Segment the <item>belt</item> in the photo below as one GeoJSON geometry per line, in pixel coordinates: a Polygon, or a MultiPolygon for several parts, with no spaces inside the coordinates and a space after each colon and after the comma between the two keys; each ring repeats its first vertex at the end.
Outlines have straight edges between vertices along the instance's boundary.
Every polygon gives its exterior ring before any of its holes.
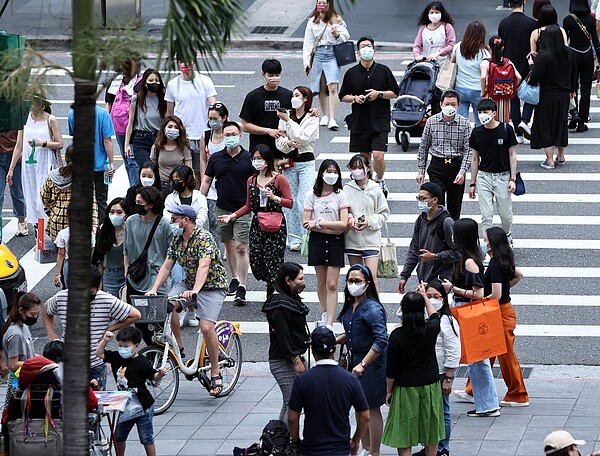
{"type": "Polygon", "coordinates": [[[142,137],[155,136],[157,135],[157,132],[141,130],[134,130],[136,136],[142,137]]]}
{"type": "Polygon", "coordinates": [[[312,161],[316,160],[313,153],[302,153],[304,154],[300,154],[295,158],[292,159],[296,163],[300,163],[305,162],[312,161]]]}
{"type": "Polygon", "coordinates": [[[449,157],[451,158],[445,157],[440,157],[432,156],[432,160],[443,161],[443,163],[447,165],[449,164],[458,163],[456,162],[461,163],[462,161],[462,157],[449,157]]]}

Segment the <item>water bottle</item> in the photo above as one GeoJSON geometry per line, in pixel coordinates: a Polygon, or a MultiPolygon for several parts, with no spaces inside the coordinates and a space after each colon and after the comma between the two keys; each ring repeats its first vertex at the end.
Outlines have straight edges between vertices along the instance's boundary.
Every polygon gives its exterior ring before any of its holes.
{"type": "Polygon", "coordinates": [[[259,193],[260,199],[260,207],[266,207],[267,205],[267,195],[265,189],[261,188],[260,189],[260,195],[259,193]]]}
{"type": "Polygon", "coordinates": [[[104,166],[104,184],[107,185],[112,183],[112,177],[110,174],[112,168],[108,159],[107,159],[104,166]]]}

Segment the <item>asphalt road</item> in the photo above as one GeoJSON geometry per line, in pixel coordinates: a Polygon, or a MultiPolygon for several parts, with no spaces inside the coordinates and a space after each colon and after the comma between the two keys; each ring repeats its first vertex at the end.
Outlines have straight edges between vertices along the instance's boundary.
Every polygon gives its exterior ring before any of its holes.
{"type": "MultiPolygon", "coordinates": [[[[518,145],[519,168],[527,184],[528,194],[514,200],[515,225],[513,231],[517,264],[525,269],[525,279],[512,291],[521,331],[530,335],[517,337],[517,351],[523,364],[596,364],[600,347],[600,317],[597,310],[600,303],[597,290],[600,256],[600,221],[598,217],[600,156],[598,150],[600,123],[592,123],[589,132],[571,135],[572,145],[568,146],[565,166],[554,171],[541,170],[542,154],[524,145],[518,145]],[[575,240],[574,246],[565,240],[575,240]]],[[[237,119],[244,95],[261,84],[260,65],[265,56],[279,58],[283,66],[282,85],[291,88],[309,83],[302,73],[300,54],[293,52],[265,52],[259,53],[233,52],[226,55],[220,73],[211,75],[219,93],[218,98],[229,107],[232,119],[237,119]]],[[[411,236],[413,222],[418,215],[414,195],[419,189],[415,181],[417,144],[412,144],[409,152],[403,153],[397,145],[390,143],[387,182],[391,192],[390,203],[391,212],[398,221],[389,223],[390,235],[397,239],[399,263],[405,257],[407,239],[411,236]]],[[[221,315],[223,319],[258,323],[266,321],[260,310],[266,288],[251,278],[248,287],[252,303],[242,308],[232,306],[230,300],[225,303],[221,315]]],[[[341,128],[337,133],[321,128],[321,137],[316,148],[320,156],[336,157],[344,170],[350,155],[347,151],[347,131],[341,128]]],[[[67,77],[57,75],[50,78],[51,87],[50,98],[55,101],[52,113],[58,116],[63,134],[67,132],[65,117],[74,92],[67,77]]],[[[250,332],[242,337],[245,361],[266,361],[268,335],[262,330],[257,334],[250,332]]],[[[32,290],[45,300],[56,292],[52,282],[52,271],[33,263],[28,270],[29,277],[43,276],[32,290]]],[[[381,280],[381,286],[389,323],[397,323],[395,314],[400,298],[396,291],[397,280],[381,280]]],[[[7,244],[19,258],[23,258],[34,246],[34,236],[24,238],[12,237],[7,244]]],[[[315,321],[318,305],[314,299],[315,275],[307,274],[306,300],[311,310],[308,320],[315,321]]],[[[375,57],[398,73],[404,69],[406,56],[398,54],[380,54],[375,57]]],[[[464,198],[463,215],[479,216],[477,203],[464,198]]],[[[70,56],[60,52],[46,54],[58,63],[70,66],[70,56]]],[[[8,191],[5,198],[4,225],[10,223],[10,199],[8,191]]],[[[196,331],[184,327],[186,345],[192,347],[196,331]]],[[[600,104],[593,95],[593,122],[600,119],[600,104]]],[[[45,334],[40,321],[33,329],[41,345],[45,334]]],[[[305,258],[287,251],[285,259],[305,264],[305,258]]],[[[342,105],[338,122],[349,112],[349,105],[342,105]]],[[[409,287],[416,286],[416,279],[411,279],[409,287]]]]}

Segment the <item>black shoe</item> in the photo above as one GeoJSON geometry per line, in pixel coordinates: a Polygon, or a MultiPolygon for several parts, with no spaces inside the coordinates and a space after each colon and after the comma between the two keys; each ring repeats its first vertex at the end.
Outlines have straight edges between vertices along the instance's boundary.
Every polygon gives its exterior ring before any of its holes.
{"type": "Polygon", "coordinates": [[[438,450],[437,455],[438,456],[449,456],[449,454],[448,450],[444,449],[440,450],[438,450]]]}
{"type": "Polygon", "coordinates": [[[426,449],[424,446],[420,451],[413,453],[412,452],[412,456],[426,456],[426,449]]]}
{"type": "Polygon", "coordinates": [[[234,305],[243,306],[246,304],[246,289],[244,286],[240,285],[237,289],[234,300],[236,304],[234,305]]]}
{"type": "Polygon", "coordinates": [[[577,127],[578,119],[576,118],[571,118],[571,119],[568,123],[568,129],[575,129],[577,127]]]}
{"type": "Polygon", "coordinates": [[[238,289],[239,285],[239,280],[235,278],[231,280],[227,290],[227,295],[230,296],[235,295],[238,289]]]}
{"type": "Polygon", "coordinates": [[[588,127],[585,123],[581,122],[580,121],[576,129],[576,131],[577,133],[584,132],[588,131],[588,127]]]}

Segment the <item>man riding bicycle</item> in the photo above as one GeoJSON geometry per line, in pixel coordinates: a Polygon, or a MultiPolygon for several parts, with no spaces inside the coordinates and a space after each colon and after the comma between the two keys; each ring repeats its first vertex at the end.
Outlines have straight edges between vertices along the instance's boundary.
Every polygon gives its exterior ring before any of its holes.
{"type": "MultiPolygon", "coordinates": [[[[200,327],[207,346],[211,367],[211,396],[218,396],[223,388],[223,381],[218,367],[219,350],[215,327],[226,293],[227,283],[225,270],[220,253],[211,234],[195,224],[196,212],[190,205],[178,205],[169,210],[171,214],[171,228],[174,234],[173,240],[168,250],[166,258],[151,289],[145,294],[156,295],[158,290],[167,280],[175,263],[179,263],[184,271],[183,281],[170,289],[169,296],[182,295],[187,301],[183,306],[187,307],[192,304],[195,296],[197,311],[197,317],[200,321],[200,327]]],[[[181,351],[182,344],[178,312],[182,311],[182,303],[177,302],[174,307],[171,320],[171,329],[181,351]]]]}

